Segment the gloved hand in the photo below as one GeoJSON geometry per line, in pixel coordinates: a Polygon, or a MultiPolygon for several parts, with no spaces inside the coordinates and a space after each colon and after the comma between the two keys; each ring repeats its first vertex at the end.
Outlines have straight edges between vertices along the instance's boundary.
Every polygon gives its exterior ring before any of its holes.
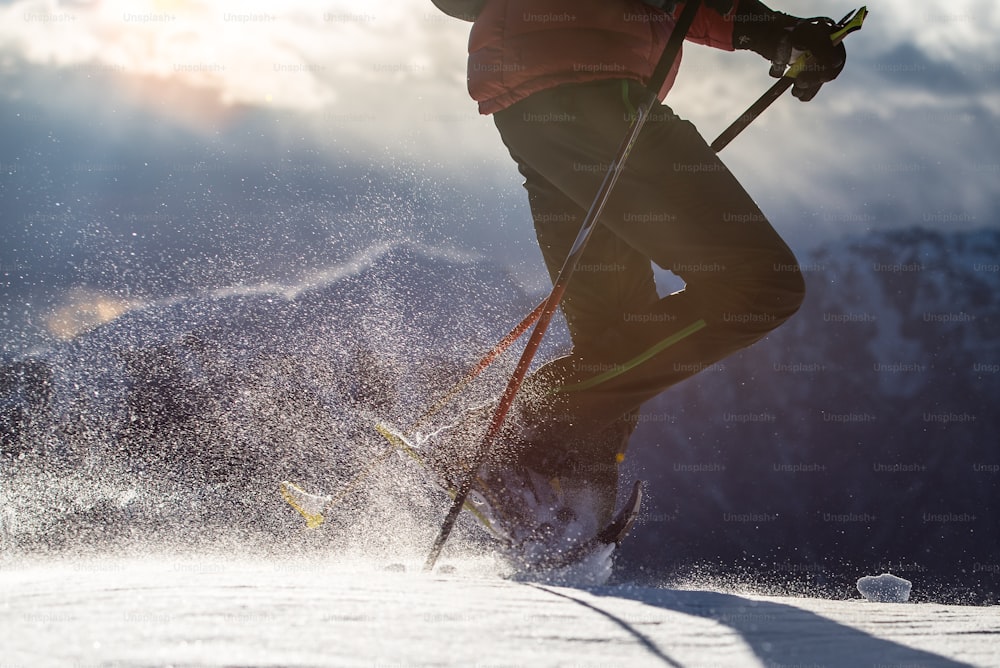
{"type": "Polygon", "coordinates": [[[823,83],[835,79],[843,69],[846,62],[846,50],[843,43],[835,44],[831,41],[831,34],[835,29],[834,22],[829,19],[802,20],[789,30],[779,41],[772,59],[771,75],[780,78],[784,73],[787,66],[795,62],[803,52],[808,52],[809,56],[804,69],[799,72],[792,89],[793,96],[803,101],[809,101],[816,95],[823,83]]]}
{"type": "Polygon", "coordinates": [[[846,50],[843,44],[833,45],[830,36],[835,29],[833,20],[824,18],[802,19],[771,10],[758,0],[741,0],[734,19],[733,45],[738,49],[749,49],[772,61],[771,76],[782,77],[788,64],[794,63],[802,52],[809,52],[811,57],[806,67],[795,79],[793,94],[802,101],[809,101],[815,96],[822,84],[837,77],[846,63],[846,50]]]}

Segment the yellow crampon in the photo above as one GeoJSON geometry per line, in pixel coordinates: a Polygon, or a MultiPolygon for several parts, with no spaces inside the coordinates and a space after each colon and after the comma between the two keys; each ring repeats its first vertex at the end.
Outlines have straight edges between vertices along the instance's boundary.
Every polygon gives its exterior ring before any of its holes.
{"type": "Polygon", "coordinates": [[[322,506],[329,502],[329,497],[319,497],[310,494],[293,483],[283,480],[280,484],[280,492],[284,500],[305,519],[307,528],[312,529],[318,527],[325,521],[321,512],[322,506]],[[318,508],[309,506],[315,506],[317,501],[324,502],[318,508]]]}

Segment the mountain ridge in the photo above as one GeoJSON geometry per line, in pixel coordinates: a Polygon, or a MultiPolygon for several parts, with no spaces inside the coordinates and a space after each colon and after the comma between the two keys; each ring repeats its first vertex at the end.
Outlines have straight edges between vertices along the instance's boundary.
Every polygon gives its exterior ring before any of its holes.
{"type": "MultiPolygon", "coordinates": [[[[1000,338],[997,333],[1000,231],[945,234],[914,228],[842,240],[803,256],[808,295],[800,313],[766,339],[670,390],[646,405],[622,474],[651,480],[645,524],[622,550],[623,567],[664,574],[698,562],[784,564],[790,574],[845,584],[843,559],[913,568],[940,578],[957,563],[977,575],[979,596],[996,596],[1000,539],[995,521],[1000,462],[994,446],[1000,425],[993,409],[1000,394],[1000,338]]],[[[0,445],[16,470],[38,455],[98,473],[103,465],[133,476],[151,470],[192,484],[251,488],[240,511],[270,527],[274,476],[287,476],[333,490],[377,455],[380,444],[368,434],[372,415],[406,425],[532,305],[509,272],[472,255],[432,252],[418,245],[402,243],[381,246],[347,270],[289,289],[229,289],[127,312],[112,322],[4,366],[0,378],[0,445]]],[[[443,422],[498,393],[514,361],[512,354],[487,371],[477,390],[440,416],[443,422]]],[[[549,336],[541,359],[566,348],[564,331],[549,336]]],[[[53,499],[26,499],[43,510],[53,499]]],[[[73,496],[71,486],[52,497],[73,496]]]]}

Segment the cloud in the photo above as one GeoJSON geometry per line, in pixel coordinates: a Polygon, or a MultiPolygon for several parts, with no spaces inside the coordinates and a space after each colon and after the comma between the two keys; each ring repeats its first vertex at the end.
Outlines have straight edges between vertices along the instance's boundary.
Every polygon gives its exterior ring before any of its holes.
{"type": "MultiPolygon", "coordinates": [[[[387,159],[407,162],[428,160],[507,161],[497,147],[491,120],[479,116],[465,89],[465,55],[469,24],[444,16],[425,0],[394,0],[390,2],[291,0],[278,4],[261,0],[97,0],[69,3],[52,0],[16,0],[0,7],[0,54],[8,69],[26,65],[73,71],[84,77],[94,75],[96,104],[106,106],[107,92],[99,87],[110,74],[116,85],[158,114],[207,130],[240,110],[260,110],[295,115],[294,128],[309,135],[320,149],[362,148],[383,153],[387,159]]],[[[58,95],[53,91],[32,91],[39,95],[58,95]]]]}
{"type": "MultiPolygon", "coordinates": [[[[107,300],[124,286],[161,296],[189,285],[242,285],[290,272],[318,273],[357,248],[399,236],[484,250],[535,290],[547,285],[519,176],[490,119],[479,115],[465,87],[465,55],[469,25],[440,14],[425,0],[287,0],[283,4],[259,0],[0,0],[0,92],[11,123],[0,136],[0,171],[8,197],[1,203],[7,224],[0,265],[25,274],[24,286],[0,312],[15,331],[10,303],[49,304],[47,288],[81,283],[94,289],[70,300],[89,314],[80,322],[57,318],[48,324],[69,331],[87,327],[132,304],[107,300]],[[105,231],[96,238],[79,238],[88,227],[105,231]]],[[[995,131],[1000,114],[1000,6],[991,1],[959,0],[934,5],[906,0],[874,1],[864,31],[850,37],[848,68],[811,103],[782,98],[727,149],[722,157],[797,252],[843,234],[913,224],[940,230],[1000,225],[1000,136],[995,131]]],[[[729,53],[690,44],[670,104],[711,140],[770,84],[766,63],[750,52],[729,53]]],[[[840,19],[858,0],[773,0],[771,6],[802,16],[821,11],[840,19]]]]}
{"type": "Polygon", "coordinates": [[[178,81],[194,87],[214,89],[223,103],[268,106],[300,110],[313,110],[337,104],[342,99],[338,92],[345,81],[374,85],[405,79],[418,80],[435,76],[440,66],[438,44],[421,38],[422,22],[433,28],[434,22],[418,20],[416,2],[402,5],[292,0],[278,5],[258,0],[102,0],[70,3],[47,0],[17,0],[0,9],[0,46],[30,63],[60,67],[90,65],[130,75],[178,81]]]}
{"type": "MultiPolygon", "coordinates": [[[[516,192],[518,217],[526,216],[516,174],[489,118],[479,116],[465,89],[465,54],[469,24],[441,15],[425,0],[394,0],[390,2],[291,0],[278,4],[261,0],[14,0],[0,6],[0,51],[7,69],[25,63],[60,70],[74,68],[77,79],[87,78],[89,68],[149,103],[149,109],[215,131],[225,114],[240,110],[262,111],[261,132],[306,144],[333,160],[352,151],[406,173],[450,171],[482,207],[500,209],[499,193],[516,192]]],[[[947,3],[883,0],[873,4],[864,30],[848,39],[849,63],[842,77],[806,106],[790,99],[779,101],[725,152],[725,159],[776,218],[816,217],[835,210],[834,220],[855,215],[850,206],[895,212],[900,224],[920,218],[925,210],[964,211],[983,224],[1000,198],[994,183],[997,142],[986,129],[999,117],[1000,5],[990,0],[953,0],[947,3]]],[[[747,52],[733,54],[691,45],[686,51],[680,79],[668,102],[712,139],[771,83],[762,60],[747,52]]],[[[823,12],[838,18],[856,6],[855,0],[797,0],[774,0],[770,5],[795,15],[823,12]]],[[[118,100],[98,85],[61,104],[68,108],[103,108],[118,100]]],[[[37,86],[29,94],[52,97],[69,93],[37,86]]],[[[513,215],[508,201],[493,218],[513,215]]]]}
{"type": "Polygon", "coordinates": [[[914,2],[910,0],[882,0],[872,6],[873,27],[879,39],[868,50],[891,50],[903,44],[910,44],[933,60],[958,65],[971,62],[997,62],[1000,57],[1000,45],[995,38],[1000,22],[1000,5],[993,0],[950,0],[946,2],[914,2]]]}
{"type": "MultiPolygon", "coordinates": [[[[214,96],[219,105],[299,112],[319,141],[383,147],[395,157],[447,156],[461,145],[460,155],[497,159],[496,136],[488,120],[479,118],[465,90],[465,51],[469,24],[446,17],[424,0],[395,0],[391,2],[288,0],[280,5],[264,0],[15,0],[0,8],[0,50],[29,63],[65,67],[92,67],[119,73],[122,80],[140,78],[160,83],[165,89],[182,85],[214,96]]],[[[875,5],[863,33],[850,37],[850,75],[875,70],[877,82],[954,88],[956,84],[936,75],[956,70],[972,82],[995,74],[1000,45],[994,37],[1000,29],[1000,5],[989,0],[953,0],[948,3],[915,3],[910,0],[884,0],[875,5]]],[[[688,84],[680,101],[701,124],[720,124],[741,97],[740,89],[761,66],[744,55],[695,53],[707,50],[691,47],[686,56],[690,69],[704,68],[697,84],[688,84]]],[[[802,0],[775,0],[772,5],[794,14],[811,15],[817,11],[815,3],[802,0]]],[[[871,92],[841,87],[838,101],[849,97],[853,104],[877,103],[871,92]]],[[[854,5],[831,0],[822,9],[838,18],[854,5]]],[[[180,108],[174,101],[160,109],[180,108]]]]}
{"type": "Polygon", "coordinates": [[[306,40],[297,40],[303,28],[296,16],[280,17],[254,8],[254,4],[186,2],[97,2],[68,5],[38,0],[25,0],[8,6],[2,15],[2,43],[30,62],[61,67],[86,65],[127,75],[181,83],[196,88],[214,90],[223,104],[258,104],[271,103],[309,109],[323,106],[333,100],[333,92],[315,75],[323,65],[311,61],[306,40]]]}

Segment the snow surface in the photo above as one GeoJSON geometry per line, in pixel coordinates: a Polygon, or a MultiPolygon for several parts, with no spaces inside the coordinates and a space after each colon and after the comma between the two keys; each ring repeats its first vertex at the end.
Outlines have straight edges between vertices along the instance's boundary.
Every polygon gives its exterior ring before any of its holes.
{"type": "Polygon", "coordinates": [[[445,573],[422,574],[417,562],[377,563],[361,560],[160,555],[5,560],[0,571],[0,664],[7,666],[250,666],[809,666],[1000,666],[1000,611],[996,608],[924,604],[886,605],[870,602],[764,596],[752,593],[648,588],[635,586],[576,588],[507,580],[497,575],[491,562],[480,560],[445,561],[445,573]]]}

